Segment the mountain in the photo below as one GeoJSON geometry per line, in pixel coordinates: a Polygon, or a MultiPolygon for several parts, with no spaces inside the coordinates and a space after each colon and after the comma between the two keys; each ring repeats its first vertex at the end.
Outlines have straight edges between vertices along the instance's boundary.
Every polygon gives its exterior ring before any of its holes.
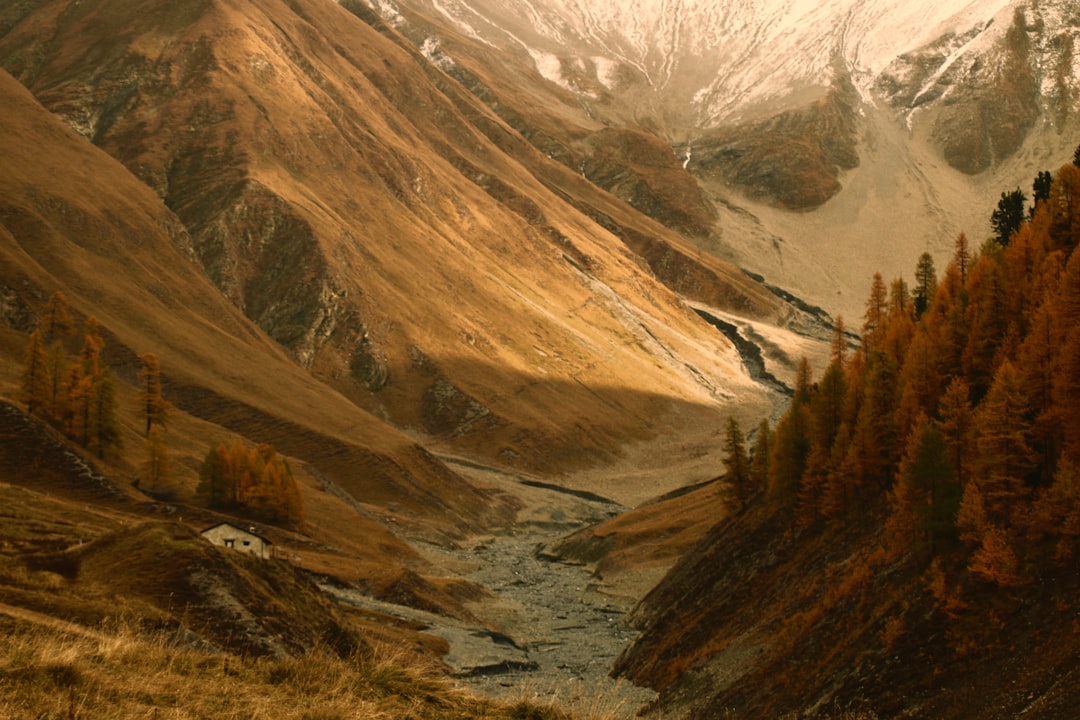
{"type": "MultiPolygon", "coordinates": [[[[620,660],[621,673],[661,690],[665,710],[717,680],[709,712],[730,701],[759,710],[744,694],[784,663],[779,643],[729,696],[730,660],[741,670],[764,646],[759,637],[793,612],[800,624],[786,635],[808,670],[766,710],[801,711],[836,680],[851,699],[867,676],[843,663],[876,651],[886,625],[866,624],[857,641],[798,612],[843,569],[852,546],[870,551],[874,526],[856,523],[806,547],[787,518],[749,509],[733,518],[722,459],[728,418],[748,429],[783,413],[801,356],[817,371],[829,364],[834,315],[861,329],[870,276],[909,274],[924,250],[944,264],[961,229],[979,246],[998,194],[1057,164],[1076,143],[1076,11],[1064,1],[971,3],[789,2],[751,9],[744,3],[245,0],[22,0],[0,7],[0,152],[0,465],[27,517],[92,515],[101,520],[47,524],[47,538],[4,540],[4,604],[45,598],[57,619],[101,618],[110,601],[83,569],[130,584],[135,617],[182,628],[146,557],[124,569],[122,557],[145,542],[172,548],[175,557],[214,557],[189,530],[228,518],[256,522],[242,507],[211,508],[199,488],[205,460],[217,443],[276,447],[302,497],[303,517],[263,528],[287,560],[358,608],[362,632],[425,652],[479,639],[481,660],[462,673],[530,667],[528,653],[585,652],[553,633],[575,628],[571,590],[592,599],[591,628],[615,628],[612,617],[675,566],[637,612],[645,634],[620,660]],[[96,452],[70,433],[74,417],[35,412],[23,373],[35,328],[56,291],[66,296],[78,328],[100,328],[102,361],[115,380],[118,453],[96,452]],[[147,487],[146,453],[156,451],[140,410],[140,354],[158,356],[171,412],[165,437],[173,468],[163,484],[147,487]],[[542,586],[562,601],[519,647],[509,633],[512,600],[543,605],[542,586]],[[588,565],[595,577],[543,585],[530,574],[538,541],[542,558],[588,565]],[[726,617],[763,591],[766,623],[726,617]],[[495,565],[504,598],[469,579],[483,562],[495,565]],[[191,527],[122,529],[159,514],[191,527]],[[794,548],[792,557],[762,570],[761,557],[794,548]],[[818,674],[816,647],[838,648],[818,674]],[[417,636],[436,625],[452,640],[417,636]]],[[[218,574],[254,609],[271,603],[274,582],[306,604],[309,584],[225,563],[218,574]]],[[[934,609],[924,595],[887,632],[914,662],[925,629],[913,614],[934,609]]],[[[57,388],[80,377],[74,338],[50,351],[57,388]]],[[[872,585],[891,609],[897,597],[861,574],[829,606],[849,610],[850,590],[872,585]]],[[[289,639],[289,652],[308,652],[320,633],[312,625],[289,639]]],[[[1057,665],[1050,661],[1016,682],[1035,693],[1057,665]]],[[[1068,652],[1068,644],[1023,645],[1023,654],[1068,652]]],[[[319,602],[318,621],[354,627],[319,602]]],[[[905,570],[903,588],[915,592],[922,578],[905,570]]],[[[876,686],[874,700],[889,709],[888,688],[876,686]]],[[[290,623],[283,613],[257,644],[290,623]]],[[[235,637],[231,625],[206,640],[235,637]]]]}
{"type": "Polygon", "coordinates": [[[746,377],[729,342],[702,322],[676,293],[780,323],[798,314],[787,303],[725,262],[701,255],[680,236],[623,205],[532,147],[399,37],[382,34],[345,8],[332,3],[204,3],[175,11],[150,0],[141,5],[20,4],[4,12],[0,62],[50,110],[121,163],[160,198],[187,231],[191,250],[218,291],[318,379],[370,412],[455,451],[466,451],[525,468],[568,469],[611,459],[630,440],[648,440],[671,418],[706,418],[737,397],[745,413],[763,412],[769,402],[746,377]]]}
{"type": "Polygon", "coordinates": [[[638,128],[663,139],[700,190],[702,209],[690,235],[700,246],[831,312],[851,318],[861,316],[867,277],[880,270],[910,274],[918,255],[929,250],[941,264],[949,257],[949,239],[962,231],[980,239],[988,230],[988,217],[975,210],[994,200],[1002,187],[1027,186],[1036,169],[1074,146],[1080,73],[1073,50],[1077,35],[1075,9],[1068,2],[897,2],[840,0],[824,3],[655,2],[541,1],[510,5],[473,0],[385,0],[370,3],[446,71],[473,80],[473,91],[540,148],[671,225],[672,206],[642,198],[641,185],[609,181],[610,173],[592,169],[611,155],[594,151],[592,136],[616,128],[638,128]],[[521,86],[535,87],[547,83],[540,103],[522,97],[521,86]],[[490,58],[505,55],[517,58],[509,67],[490,58]],[[886,219],[899,210],[906,220],[898,226],[886,219]]]}

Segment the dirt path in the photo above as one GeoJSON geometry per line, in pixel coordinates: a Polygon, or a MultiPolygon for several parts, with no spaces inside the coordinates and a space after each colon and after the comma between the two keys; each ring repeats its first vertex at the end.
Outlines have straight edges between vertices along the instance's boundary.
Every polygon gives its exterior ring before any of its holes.
{"type": "Polygon", "coordinates": [[[62,620],[42,613],[11,605],[0,603],[0,614],[6,615],[14,619],[49,628],[56,631],[101,642],[107,642],[111,640],[110,636],[93,629],[74,623],[62,620]]]}

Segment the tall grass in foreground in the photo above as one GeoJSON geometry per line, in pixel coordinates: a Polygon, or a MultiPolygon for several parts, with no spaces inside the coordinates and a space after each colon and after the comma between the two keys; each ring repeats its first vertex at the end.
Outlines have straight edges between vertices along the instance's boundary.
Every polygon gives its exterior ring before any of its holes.
{"type": "Polygon", "coordinates": [[[377,720],[402,718],[412,720],[568,720],[568,716],[552,707],[523,702],[502,704],[468,695],[424,667],[403,667],[398,659],[389,656],[342,659],[321,653],[298,658],[244,660],[233,656],[192,651],[128,631],[72,636],[37,627],[0,625],[0,718],[73,719],[115,720],[130,718],[252,720],[377,720]]]}

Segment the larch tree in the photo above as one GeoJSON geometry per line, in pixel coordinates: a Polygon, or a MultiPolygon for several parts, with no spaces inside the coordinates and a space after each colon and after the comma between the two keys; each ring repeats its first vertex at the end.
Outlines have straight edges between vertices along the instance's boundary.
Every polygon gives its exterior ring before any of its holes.
{"type": "Polygon", "coordinates": [[[142,364],[139,374],[139,401],[145,416],[145,435],[148,437],[153,426],[165,427],[171,405],[162,396],[162,389],[160,365],[157,356],[153,353],[144,353],[138,357],[142,364]]]}
{"type": "Polygon", "coordinates": [[[898,480],[893,497],[906,499],[907,507],[896,507],[894,511],[911,514],[913,549],[918,557],[928,559],[938,552],[942,544],[956,536],[956,516],[959,506],[961,491],[952,464],[949,460],[945,437],[937,424],[922,416],[916,423],[908,438],[906,449],[898,471],[898,480]]]}
{"type": "MultiPolygon", "coordinates": [[[[810,427],[809,447],[798,502],[798,517],[803,524],[810,524],[820,516],[828,515],[827,508],[839,514],[839,510],[826,502],[826,497],[829,493],[828,485],[836,470],[833,451],[836,438],[844,419],[844,413],[847,402],[847,379],[842,364],[843,346],[838,347],[837,333],[834,333],[833,348],[833,360],[812,392],[809,405],[810,427]]],[[[842,334],[842,322],[838,325],[842,334]]]]}
{"type": "Polygon", "coordinates": [[[783,506],[794,506],[805,469],[810,443],[810,423],[811,375],[808,360],[804,357],[800,362],[792,402],[784,416],[779,421],[771,438],[768,488],[769,494],[783,506]]]}
{"type": "Polygon", "coordinates": [[[920,324],[906,354],[899,378],[901,390],[897,413],[897,429],[903,436],[913,427],[915,419],[921,414],[934,415],[941,390],[942,379],[940,374],[938,351],[935,345],[934,339],[924,324],[920,324]]]}
{"type": "Polygon", "coordinates": [[[752,493],[752,483],[750,461],[746,446],[745,437],[737,420],[733,417],[729,417],[725,431],[724,452],[723,459],[726,469],[725,477],[733,492],[740,509],[745,507],[752,493]]]}
{"type": "Polygon", "coordinates": [[[1076,410],[1080,405],[1080,253],[1073,252],[1068,260],[1061,283],[1061,290],[1053,299],[1053,306],[1047,310],[1052,313],[1055,325],[1061,334],[1059,351],[1054,359],[1052,383],[1052,398],[1054,413],[1059,420],[1062,439],[1062,450],[1074,463],[1080,465],[1080,413],[1076,410]]]}
{"type": "Polygon", "coordinates": [[[888,313],[888,290],[880,273],[875,273],[873,279],[869,296],[866,302],[866,307],[862,329],[863,346],[868,353],[872,350],[876,349],[884,338],[885,327],[888,313]]]}
{"type": "Polygon", "coordinates": [[[970,402],[970,387],[963,378],[958,377],[953,379],[945,391],[939,404],[939,415],[941,422],[941,429],[945,439],[949,459],[952,464],[959,482],[965,484],[970,473],[969,459],[973,445],[972,433],[974,422],[974,411],[970,402]]]}
{"type": "Polygon", "coordinates": [[[897,278],[890,284],[889,305],[886,321],[886,326],[882,340],[879,347],[891,356],[898,366],[902,363],[907,352],[911,340],[915,333],[914,314],[914,306],[907,285],[901,278],[897,278]]]}
{"type": "Polygon", "coordinates": [[[872,353],[868,360],[865,381],[864,400],[853,428],[850,456],[851,466],[855,473],[854,481],[857,488],[876,487],[884,490],[891,484],[892,472],[900,451],[895,422],[895,414],[898,396],[898,370],[895,362],[889,354],[879,350],[872,353]]]}
{"type": "Polygon", "coordinates": [[[1052,556],[1053,560],[1060,562],[1073,561],[1080,538],[1080,469],[1068,459],[1060,464],[1051,485],[1042,489],[1032,507],[1029,520],[1029,533],[1035,542],[1047,536],[1056,540],[1052,556]]]}
{"type": "Polygon", "coordinates": [[[69,436],[78,441],[85,447],[88,443],[91,426],[91,408],[96,392],[96,386],[101,380],[103,370],[101,356],[104,345],[98,322],[91,316],[84,321],[84,341],[77,360],[71,365],[68,389],[69,393],[67,431],[69,436]]]}
{"type": "Polygon", "coordinates": [[[70,305],[63,291],[56,291],[49,298],[42,312],[40,325],[47,343],[67,340],[73,331],[74,324],[70,311],[70,305]]]}
{"type": "Polygon", "coordinates": [[[168,482],[171,476],[171,470],[172,464],[171,455],[164,441],[163,431],[160,426],[154,425],[145,439],[146,459],[143,468],[143,475],[141,480],[136,482],[136,487],[143,481],[148,489],[159,489],[168,482]]]}
{"type": "Polygon", "coordinates": [[[961,232],[954,241],[954,253],[953,260],[960,274],[960,282],[961,286],[966,285],[967,275],[972,259],[969,243],[965,233],[961,232]]]}
{"type": "Polygon", "coordinates": [[[299,488],[288,464],[269,444],[249,449],[241,443],[235,442],[229,445],[222,444],[210,449],[200,469],[200,481],[197,492],[206,499],[211,508],[243,511],[261,520],[277,523],[289,523],[295,527],[303,524],[304,510],[299,488]]]}
{"type": "Polygon", "coordinates": [[[1047,203],[1050,217],[1049,226],[1049,234],[1053,247],[1071,250],[1080,244],[1080,167],[1073,164],[1068,164],[1061,167],[1055,177],[1051,190],[1050,198],[1047,203]]]}
{"type": "Polygon", "coordinates": [[[768,482],[771,440],[773,432],[768,419],[763,419],[755,434],[753,448],[751,454],[751,463],[750,470],[752,482],[755,491],[766,487],[768,482]]]}
{"type": "Polygon", "coordinates": [[[1026,479],[1035,468],[1036,455],[1031,445],[1031,422],[1028,418],[1029,404],[1020,376],[1011,362],[1005,360],[996,374],[993,385],[976,412],[973,429],[975,437],[976,458],[975,479],[979,483],[988,516],[995,522],[1005,524],[1012,521],[1020,509],[1019,500],[1027,495],[1026,479]]]}
{"type": "Polygon", "coordinates": [[[25,354],[21,386],[22,398],[27,403],[27,409],[30,414],[40,415],[48,404],[51,390],[51,381],[48,375],[49,369],[47,363],[45,345],[41,329],[37,328],[31,333],[25,354]]]}
{"type": "Polygon", "coordinates": [[[62,425],[69,412],[68,403],[70,378],[68,356],[64,343],[57,338],[47,346],[45,357],[49,382],[48,389],[47,405],[43,414],[48,419],[55,425],[62,425]]]}
{"type": "Polygon", "coordinates": [[[982,254],[972,270],[968,284],[969,301],[966,315],[967,341],[962,358],[962,365],[975,399],[979,399],[988,389],[993,378],[994,362],[1008,328],[1008,291],[1003,264],[1004,254],[994,247],[990,247],[982,254]]]}
{"type": "Polygon", "coordinates": [[[94,383],[89,415],[90,427],[87,446],[97,454],[100,459],[106,459],[120,451],[122,447],[122,438],[120,426],[117,417],[117,406],[115,382],[108,366],[104,366],[99,379],[94,383]]]}

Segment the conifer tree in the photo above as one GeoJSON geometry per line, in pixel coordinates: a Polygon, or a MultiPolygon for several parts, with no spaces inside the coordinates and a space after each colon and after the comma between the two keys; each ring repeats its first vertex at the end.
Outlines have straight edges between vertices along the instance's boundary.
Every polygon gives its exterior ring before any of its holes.
{"type": "Polygon", "coordinates": [[[996,209],[991,215],[991,225],[994,231],[994,239],[1002,246],[1008,245],[1012,234],[1019,228],[1025,217],[1026,196],[1021,189],[1017,188],[1012,191],[1003,192],[996,209]]]}
{"type": "Polygon", "coordinates": [[[898,480],[892,496],[893,511],[901,517],[909,517],[906,523],[910,525],[912,546],[916,556],[928,559],[934,555],[946,540],[956,537],[955,522],[960,500],[960,488],[948,457],[945,437],[938,425],[921,415],[908,437],[906,449],[898,471],[898,480]]]}
{"type": "Polygon", "coordinates": [[[842,321],[838,321],[833,341],[833,359],[811,395],[809,407],[810,433],[806,464],[799,495],[799,520],[805,524],[811,523],[819,516],[842,514],[844,503],[836,501],[836,492],[828,486],[836,477],[836,464],[834,460],[834,445],[842,424],[847,403],[847,380],[842,364],[844,344],[840,338],[843,332],[842,321]]]}
{"type": "Polygon", "coordinates": [[[1033,182],[1033,205],[1030,213],[1030,217],[1034,217],[1035,211],[1040,202],[1045,202],[1049,200],[1052,186],[1053,177],[1049,171],[1039,171],[1036,176],[1033,182]]]}
{"type": "Polygon", "coordinates": [[[964,378],[953,378],[940,401],[939,410],[942,432],[945,439],[948,456],[958,480],[962,485],[966,483],[970,470],[968,462],[972,446],[972,430],[974,423],[974,413],[969,399],[970,388],[964,378]]]}
{"type": "Polygon", "coordinates": [[[302,524],[304,515],[302,499],[296,482],[286,461],[278,455],[271,445],[262,445],[249,449],[239,442],[229,445],[221,444],[209,450],[200,469],[200,482],[197,492],[204,497],[212,508],[244,511],[259,519],[269,522],[288,522],[295,526],[302,524]]]}
{"type": "Polygon", "coordinates": [[[915,272],[916,283],[913,295],[914,313],[916,318],[921,318],[928,308],[936,293],[937,285],[936,273],[933,258],[929,252],[924,252],[919,258],[915,272]]]}
{"type": "Polygon", "coordinates": [[[872,350],[876,349],[884,338],[885,327],[888,309],[887,290],[883,279],[880,273],[875,273],[873,279],[869,296],[867,300],[862,329],[863,347],[868,353],[872,350]]]}
{"type": "Polygon", "coordinates": [[[1011,521],[1020,504],[1016,501],[1027,494],[1025,480],[1035,467],[1035,454],[1030,444],[1031,423],[1028,417],[1029,404],[1017,372],[1011,362],[1005,361],[998,370],[993,384],[975,415],[974,432],[976,438],[977,460],[975,471],[988,515],[995,523],[1005,524],[1011,521]]]}
{"type": "Polygon", "coordinates": [[[88,447],[97,454],[100,459],[106,459],[122,449],[122,437],[117,415],[117,406],[115,382],[109,367],[104,366],[98,380],[94,383],[88,416],[91,428],[88,434],[88,447]]]}
{"type": "Polygon", "coordinates": [[[139,394],[139,401],[145,415],[145,435],[148,437],[153,426],[165,427],[171,405],[161,395],[162,389],[160,367],[157,356],[153,353],[144,353],[138,357],[142,364],[139,374],[140,389],[139,394]]]}
{"type": "Polygon", "coordinates": [[[960,274],[960,286],[966,285],[967,275],[972,259],[968,241],[965,234],[961,232],[954,241],[954,255],[953,260],[960,274]]]}
{"type": "Polygon", "coordinates": [[[982,397],[992,381],[995,359],[1005,338],[1009,320],[1007,288],[1003,266],[1004,255],[997,246],[986,249],[973,268],[968,282],[969,300],[966,317],[967,342],[962,359],[963,368],[976,400],[982,397]]]}
{"type": "Polygon", "coordinates": [[[914,306],[906,284],[901,278],[897,278],[890,284],[889,306],[884,334],[879,347],[891,357],[898,367],[903,361],[915,332],[914,317],[914,306]]]}
{"type": "Polygon", "coordinates": [[[79,442],[85,447],[88,443],[91,426],[91,408],[96,392],[96,386],[101,380],[102,370],[101,353],[105,345],[100,333],[100,327],[95,318],[91,316],[84,323],[84,342],[78,358],[71,366],[68,387],[69,396],[68,405],[69,416],[67,424],[68,435],[79,442]]]}
{"type": "Polygon", "coordinates": [[[755,491],[767,486],[769,474],[769,463],[771,447],[772,429],[768,419],[764,419],[760,424],[755,435],[752,453],[750,470],[752,485],[755,491]]]}
{"type": "Polygon", "coordinates": [[[1049,234],[1052,247],[1070,251],[1080,244],[1080,166],[1068,164],[1061,167],[1055,177],[1051,189],[1050,199],[1047,203],[1049,214],[1049,234]]]}
{"type": "Polygon", "coordinates": [[[46,343],[51,343],[57,341],[66,341],[72,333],[74,326],[70,311],[70,306],[64,292],[56,291],[50,297],[42,313],[41,325],[46,343]]]}
{"type": "Polygon", "coordinates": [[[25,354],[24,366],[21,386],[22,398],[27,404],[27,409],[30,414],[40,415],[48,403],[51,390],[51,381],[48,375],[48,368],[44,341],[41,329],[37,328],[31,333],[25,354]]]}
{"type": "Polygon", "coordinates": [[[897,402],[898,385],[897,368],[891,356],[882,351],[876,351],[871,355],[867,366],[864,395],[864,401],[853,429],[850,460],[856,486],[863,488],[874,485],[884,490],[890,485],[893,468],[898,458],[900,449],[894,419],[897,402]]]}
{"type": "Polygon", "coordinates": [[[1060,562],[1074,559],[1080,533],[1080,468],[1066,458],[1058,468],[1052,484],[1042,489],[1032,508],[1029,521],[1029,533],[1033,541],[1037,541],[1048,535],[1056,540],[1051,559],[1060,562]]]}
{"type": "Polygon", "coordinates": [[[938,359],[938,373],[944,382],[962,373],[963,355],[968,342],[968,332],[967,319],[969,299],[967,290],[962,283],[960,270],[956,262],[951,262],[947,267],[941,281],[927,317],[921,323],[926,326],[926,332],[932,337],[938,359]]]}
{"type": "Polygon", "coordinates": [[[154,425],[145,440],[146,459],[143,469],[143,478],[148,488],[159,488],[169,480],[172,466],[171,455],[164,441],[164,431],[160,426],[154,425]]]}
{"type": "Polygon", "coordinates": [[[46,349],[45,360],[47,368],[46,375],[49,379],[47,403],[42,414],[54,424],[61,425],[69,413],[68,403],[69,397],[69,389],[68,384],[70,380],[68,357],[65,347],[62,341],[58,339],[51,342],[46,349]]]}
{"type": "Polygon", "coordinates": [[[793,506],[797,498],[801,481],[805,471],[810,442],[810,416],[809,411],[811,375],[808,360],[803,357],[799,365],[793,398],[788,410],[778,423],[772,436],[769,463],[769,493],[783,506],[793,506]]]}
{"type": "Polygon", "coordinates": [[[939,358],[933,337],[925,324],[920,324],[910,345],[900,375],[901,392],[896,415],[898,432],[902,435],[907,433],[913,426],[915,419],[921,414],[930,415],[934,414],[941,391],[942,380],[939,369],[939,358]]]}
{"type": "Polygon", "coordinates": [[[751,495],[751,477],[750,462],[745,443],[745,437],[735,417],[729,417],[725,432],[724,454],[723,459],[726,469],[725,478],[732,489],[740,509],[745,507],[751,495]]]}
{"type": "Polygon", "coordinates": [[[1080,405],[1080,253],[1073,252],[1069,259],[1060,283],[1060,292],[1055,296],[1053,304],[1048,310],[1061,334],[1058,355],[1054,358],[1052,385],[1053,414],[1060,422],[1062,449],[1074,463],[1080,464],[1080,412],[1076,412],[1080,405]]]}

